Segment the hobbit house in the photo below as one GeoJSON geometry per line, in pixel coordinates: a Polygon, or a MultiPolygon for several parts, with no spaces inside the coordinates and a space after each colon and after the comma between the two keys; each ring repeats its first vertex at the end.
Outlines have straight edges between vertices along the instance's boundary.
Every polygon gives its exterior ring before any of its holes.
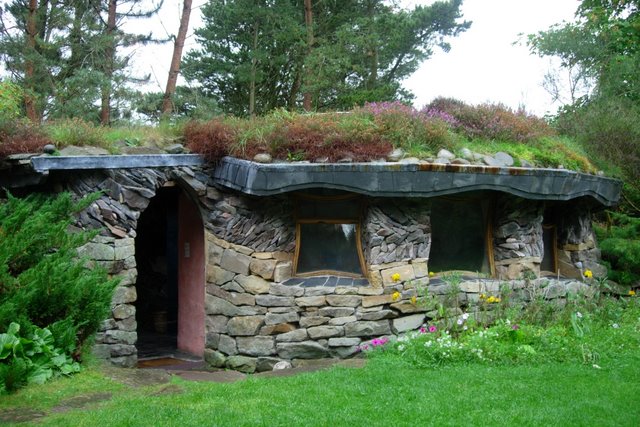
{"type": "Polygon", "coordinates": [[[15,157],[0,170],[0,185],[16,193],[69,191],[79,196],[101,190],[102,196],[77,218],[76,228],[100,229],[100,234],[79,252],[122,278],[113,296],[111,318],[105,320],[94,344],[96,354],[122,366],[136,366],[138,359],[178,351],[204,358],[209,364],[248,372],[268,370],[281,360],[351,357],[372,338],[402,334],[438,318],[433,302],[450,303],[453,289],[456,306],[472,314],[488,308],[481,296],[510,294],[511,300],[525,302],[536,292],[552,302],[561,303],[568,294],[590,291],[582,279],[584,271],[605,275],[591,225],[591,212],[618,203],[620,181],[565,170],[491,166],[393,162],[329,164],[293,163],[259,163],[227,157],[214,166],[195,155],[133,155],[129,156],[15,157]]]}

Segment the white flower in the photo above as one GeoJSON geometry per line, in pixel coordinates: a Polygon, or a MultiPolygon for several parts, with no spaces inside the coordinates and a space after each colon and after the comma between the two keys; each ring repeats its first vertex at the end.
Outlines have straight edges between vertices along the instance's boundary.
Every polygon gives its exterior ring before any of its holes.
{"type": "Polygon", "coordinates": [[[619,328],[619,324],[615,323],[613,325],[612,323],[612,327],[615,329],[618,329],[619,328]]]}
{"type": "Polygon", "coordinates": [[[458,325],[462,325],[464,321],[463,319],[458,319],[457,322],[458,325]]]}
{"type": "Polygon", "coordinates": [[[401,344],[401,345],[398,346],[398,350],[400,351],[404,351],[405,350],[405,346],[401,344]]]}
{"type": "Polygon", "coordinates": [[[576,316],[577,318],[581,318],[584,316],[580,313],[582,312],[576,312],[576,316]]]}
{"type": "Polygon", "coordinates": [[[469,328],[465,325],[463,328],[464,331],[465,329],[465,331],[469,328]]]}
{"type": "Polygon", "coordinates": [[[599,365],[595,364],[591,365],[593,366],[593,368],[597,369],[601,369],[601,367],[599,365]]]}
{"type": "Polygon", "coordinates": [[[469,314],[468,313],[465,313],[462,315],[462,319],[467,320],[469,318],[469,314]]]}

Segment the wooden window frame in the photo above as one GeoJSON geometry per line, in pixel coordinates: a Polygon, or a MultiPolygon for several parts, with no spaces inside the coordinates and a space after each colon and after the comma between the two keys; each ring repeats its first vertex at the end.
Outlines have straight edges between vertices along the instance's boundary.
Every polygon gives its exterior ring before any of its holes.
{"type": "Polygon", "coordinates": [[[317,202],[330,201],[343,201],[352,200],[360,205],[358,217],[345,219],[337,218],[300,218],[297,200],[294,217],[296,225],[296,241],[294,254],[293,271],[294,277],[310,277],[326,275],[331,275],[354,278],[367,278],[367,272],[362,245],[362,233],[361,229],[363,205],[358,195],[352,194],[329,196],[302,194],[294,196],[298,199],[317,202]],[[309,272],[298,273],[298,264],[301,246],[301,224],[355,224],[356,228],[356,249],[362,274],[358,274],[330,269],[317,270],[309,272]]]}

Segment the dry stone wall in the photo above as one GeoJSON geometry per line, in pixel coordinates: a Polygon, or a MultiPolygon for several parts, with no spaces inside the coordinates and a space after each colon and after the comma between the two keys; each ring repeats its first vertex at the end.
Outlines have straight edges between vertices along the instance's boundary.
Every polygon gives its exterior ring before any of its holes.
{"type": "MultiPolygon", "coordinates": [[[[435,322],[438,314],[429,301],[438,301],[450,305],[452,318],[463,313],[487,313],[493,309],[479,295],[502,295],[507,291],[513,300],[525,302],[537,294],[559,302],[569,293],[588,292],[579,281],[519,281],[524,271],[538,272],[543,253],[542,228],[543,204],[510,196],[498,196],[493,218],[493,247],[498,280],[463,277],[455,296],[448,281],[429,278],[428,261],[431,244],[430,204],[428,200],[370,199],[363,216],[361,238],[369,281],[352,281],[348,287],[337,280],[316,281],[292,280],[295,245],[294,204],[288,196],[262,198],[243,195],[214,185],[207,170],[181,167],[171,168],[100,171],[51,176],[56,191],[67,189],[81,196],[100,189],[104,194],[79,217],[76,226],[80,228],[101,228],[101,234],[79,251],[122,279],[112,301],[112,316],[104,322],[96,338],[95,353],[121,366],[135,366],[137,359],[136,287],[137,271],[135,248],[137,221],[160,187],[171,180],[185,190],[201,209],[206,237],[206,286],[205,291],[206,331],[205,358],[211,365],[249,372],[267,370],[280,360],[354,356],[370,339],[400,334],[420,327],[426,322],[435,322]]],[[[561,264],[578,278],[586,267],[597,273],[599,255],[590,225],[590,212],[580,205],[559,216],[558,229],[561,264]]]]}

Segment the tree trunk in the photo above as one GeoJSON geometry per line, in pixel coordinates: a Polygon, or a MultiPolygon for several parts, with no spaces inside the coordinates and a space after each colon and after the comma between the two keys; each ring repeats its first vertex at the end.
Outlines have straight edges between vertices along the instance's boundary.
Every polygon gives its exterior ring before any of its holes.
{"type": "MultiPolygon", "coordinates": [[[[311,53],[314,41],[313,22],[313,13],[311,0],[304,0],[305,14],[305,22],[307,33],[307,56],[311,53]]],[[[311,111],[312,107],[312,94],[309,88],[311,73],[307,66],[305,68],[305,83],[306,87],[303,96],[303,107],[305,111],[311,111]]]]}
{"type": "Polygon", "coordinates": [[[257,22],[254,26],[253,51],[253,56],[252,61],[250,81],[249,106],[249,114],[252,118],[255,114],[255,102],[256,82],[257,62],[256,53],[258,45],[258,27],[257,22]]]}
{"type": "Polygon", "coordinates": [[[105,81],[102,87],[101,102],[101,110],[100,119],[102,125],[109,125],[110,121],[110,115],[111,111],[110,107],[111,95],[111,87],[114,68],[115,43],[114,39],[116,26],[116,20],[117,0],[109,0],[108,7],[108,14],[106,32],[108,46],[105,50],[105,67],[104,71],[105,81]]]}
{"type": "Polygon", "coordinates": [[[172,58],[165,92],[162,105],[162,115],[166,117],[172,112],[172,98],[175,92],[181,63],[181,58],[188,28],[192,4],[192,0],[184,0],[182,14],[179,28],[177,36],[175,40],[172,58]]]}
{"type": "Polygon", "coordinates": [[[34,97],[35,75],[35,69],[32,57],[36,51],[36,41],[35,39],[37,31],[36,24],[37,4],[37,0],[29,0],[28,12],[26,25],[27,39],[27,58],[25,62],[25,85],[26,89],[24,99],[26,114],[28,119],[35,123],[40,123],[40,117],[36,105],[36,101],[34,97]]]}

